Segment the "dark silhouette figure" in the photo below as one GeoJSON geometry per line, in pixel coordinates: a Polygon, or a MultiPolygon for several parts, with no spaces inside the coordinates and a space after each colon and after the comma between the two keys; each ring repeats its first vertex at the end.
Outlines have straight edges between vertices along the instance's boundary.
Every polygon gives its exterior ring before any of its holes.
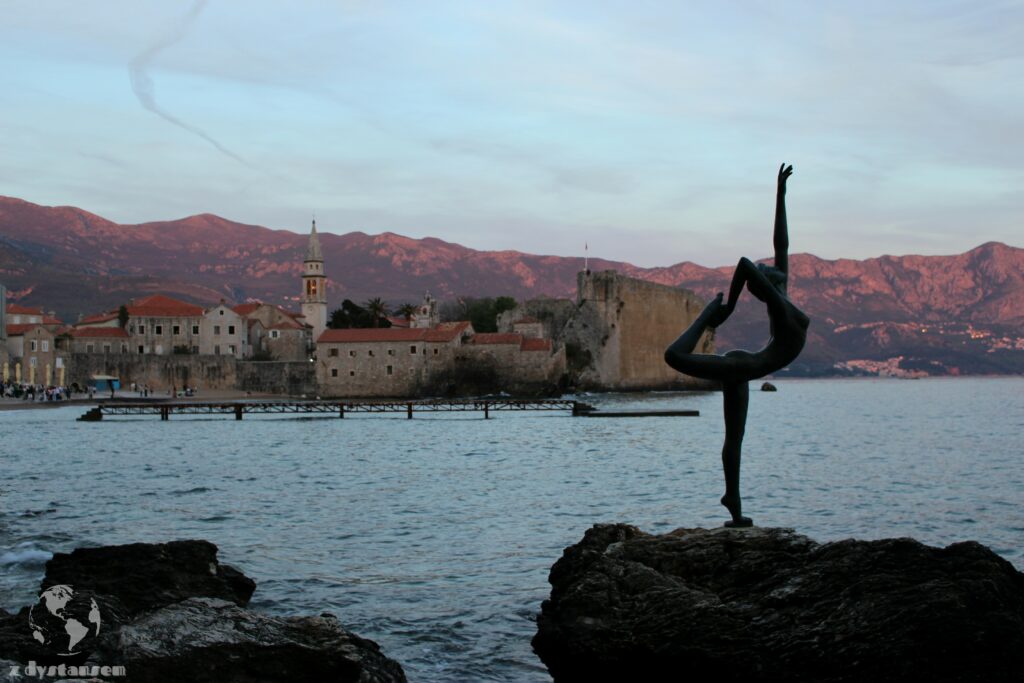
{"type": "Polygon", "coordinates": [[[727,301],[720,292],[691,325],[665,352],[665,362],[678,371],[698,378],[722,381],[725,424],[725,439],[722,454],[726,491],[720,502],[731,512],[732,518],[725,526],[751,526],[753,521],[743,516],[739,488],[741,449],[747,415],[749,392],[748,382],[780,370],[795,360],[804,347],[809,318],[787,298],[788,260],[788,230],[785,205],[786,182],[794,169],[784,164],[779,168],[774,233],[775,262],[774,267],[741,258],[734,273],[727,301]],[[716,328],[726,321],[733,311],[744,286],[759,300],[766,304],[770,325],[771,337],[767,345],[759,351],[731,350],[721,355],[692,353],[706,328],[716,328]]]}

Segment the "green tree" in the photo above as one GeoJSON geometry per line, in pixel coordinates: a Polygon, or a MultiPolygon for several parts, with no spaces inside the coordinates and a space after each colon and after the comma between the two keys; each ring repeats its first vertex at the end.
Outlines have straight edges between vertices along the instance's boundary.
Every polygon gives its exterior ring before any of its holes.
{"type": "Polygon", "coordinates": [[[390,321],[385,318],[371,315],[369,311],[346,298],[340,307],[332,311],[328,323],[328,328],[335,329],[381,327],[387,328],[391,326],[390,321]]]}
{"type": "Polygon", "coordinates": [[[397,307],[395,311],[398,315],[402,316],[407,322],[411,321],[412,317],[417,310],[417,306],[411,303],[405,303],[397,307]]]}
{"type": "Polygon", "coordinates": [[[375,297],[365,302],[363,306],[371,318],[371,327],[376,328],[380,326],[381,319],[386,318],[388,314],[388,308],[384,301],[379,297],[375,297]]]}
{"type": "Polygon", "coordinates": [[[130,316],[126,305],[123,304],[119,307],[117,316],[120,329],[123,329],[127,326],[130,316]]]}

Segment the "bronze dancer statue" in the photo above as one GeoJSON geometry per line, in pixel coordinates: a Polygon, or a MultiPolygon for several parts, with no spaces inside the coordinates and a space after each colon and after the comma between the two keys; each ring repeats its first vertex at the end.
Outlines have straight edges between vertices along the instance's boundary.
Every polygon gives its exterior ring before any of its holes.
{"type": "Polygon", "coordinates": [[[786,182],[794,170],[784,164],[779,168],[774,233],[775,262],[774,267],[741,258],[734,273],[727,300],[723,302],[723,293],[719,293],[691,325],[665,352],[665,362],[678,371],[695,377],[722,382],[724,406],[725,436],[722,457],[726,491],[720,502],[731,512],[732,520],[725,526],[736,527],[753,525],[751,519],[743,516],[739,488],[741,449],[747,414],[749,393],[748,382],[780,370],[795,360],[804,347],[809,318],[787,298],[788,254],[788,230],[785,205],[786,182]],[[721,355],[692,353],[701,336],[708,327],[715,328],[724,323],[733,311],[744,286],[759,300],[766,304],[770,323],[771,339],[761,351],[731,350],[721,355]]]}

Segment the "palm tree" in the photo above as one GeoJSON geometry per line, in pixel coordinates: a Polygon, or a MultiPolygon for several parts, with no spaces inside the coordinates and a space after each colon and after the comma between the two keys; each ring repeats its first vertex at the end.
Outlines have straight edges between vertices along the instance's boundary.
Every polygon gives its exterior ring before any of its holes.
{"type": "Polygon", "coordinates": [[[412,317],[417,310],[417,306],[411,303],[405,303],[398,307],[395,312],[405,318],[407,322],[411,321],[412,317]]]}
{"type": "Polygon", "coordinates": [[[388,315],[388,308],[384,301],[379,296],[369,300],[364,303],[364,308],[371,317],[371,324],[373,328],[379,327],[379,321],[388,315]]]}

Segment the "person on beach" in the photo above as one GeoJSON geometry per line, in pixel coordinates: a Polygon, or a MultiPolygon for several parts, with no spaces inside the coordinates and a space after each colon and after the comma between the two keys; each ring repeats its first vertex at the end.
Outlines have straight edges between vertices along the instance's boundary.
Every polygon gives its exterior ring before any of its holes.
{"type": "Polygon", "coordinates": [[[733,518],[725,526],[734,527],[752,526],[752,519],[743,516],[739,485],[742,440],[744,436],[749,396],[748,382],[780,370],[795,360],[805,345],[809,318],[787,298],[788,264],[788,229],[785,204],[786,183],[793,171],[792,166],[781,165],[778,175],[774,236],[775,266],[754,263],[745,257],[741,258],[734,272],[727,300],[721,292],[711,301],[697,318],[665,352],[665,360],[674,370],[703,379],[721,381],[723,394],[725,430],[722,458],[726,489],[721,501],[733,518]],[[761,351],[732,350],[720,355],[693,353],[703,333],[709,328],[716,328],[724,323],[733,311],[744,286],[756,298],[766,304],[770,325],[771,339],[761,351]]]}

